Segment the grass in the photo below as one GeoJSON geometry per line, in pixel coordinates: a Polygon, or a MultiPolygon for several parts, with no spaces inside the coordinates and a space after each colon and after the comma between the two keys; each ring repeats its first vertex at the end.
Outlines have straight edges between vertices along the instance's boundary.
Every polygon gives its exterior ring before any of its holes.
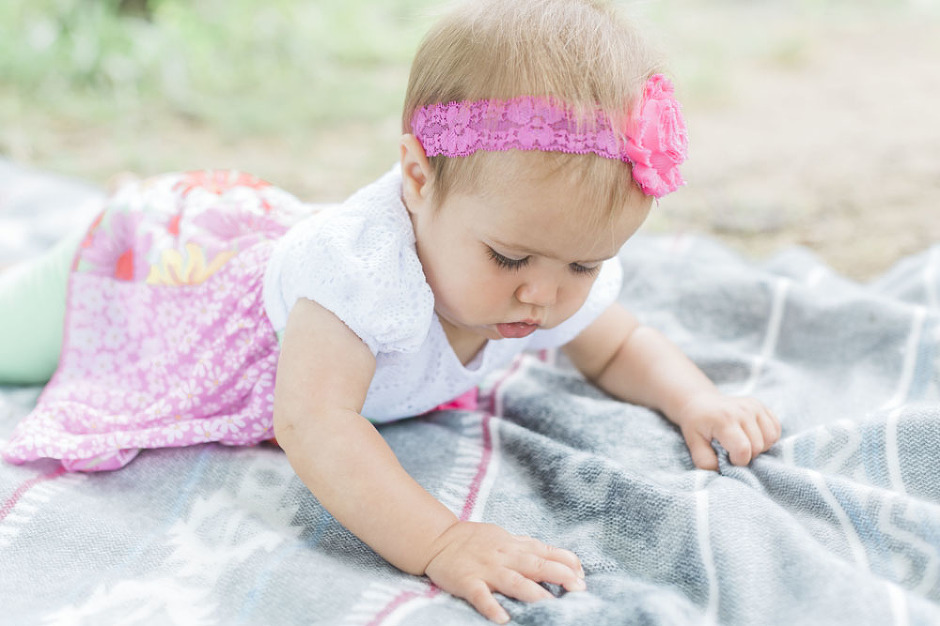
{"type": "MultiPolygon", "coordinates": [[[[396,153],[399,114],[411,58],[423,33],[446,4],[443,0],[1,0],[0,5],[0,156],[103,183],[115,171],[130,170],[143,174],[192,167],[239,167],[269,178],[305,196],[341,198],[388,166],[396,153]],[[148,5],[149,13],[121,11],[120,5],[148,5]]],[[[699,0],[621,0],[668,54],[685,104],[690,107],[722,107],[735,98],[732,68],[742,60],[795,69],[813,60],[813,24],[842,12],[921,4],[926,0],[715,0],[704,7],[699,0]],[[728,32],[727,17],[745,14],[748,28],[728,32]]]]}
{"type": "MultiPolygon", "coordinates": [[[[8,113],[16,97],[20,108],[47,115],[93,123],[136,114],[152,116],[154,108],[196,121],[230,134],[287,132],[298,126],[373,119],[399,107],[404,87],[402,79],[416,45],[442,3],[434,0],[151,0],[148,19],[118,10],[122,0],[4,0],[0,5],[0,91],[6,94],[8,113]]],[[[682,1],[625,2],[665,31],[680,23],[686,8],[682,1]]],[[[816,16],[845,5],[847,0],[791,0],[758,4],[816,16]]],[[[693,37],[705,59],[724,51],[728,38],[690,27],[681,40],[693,37]]],[[[772,52],[783,63],[799,63],[802,57],[801,41],[791,39],[772,52]]],[[[690,71],[705,91],[710,80],[704,63],[690,71]]],[[[870,6],[898,4],[898,0],[867,0],[870,6]]]]}
{"type": "Polygon", "coordinates": [[[430,0],[316,0],[272,0],[262,3],[252,0],[151,0],[152,13],[148,19],[119,12],[117,0],[5,0],[0,6],[0,87],[39,113],[94,122],[159,108],[229,133],[284,132],[298,125],[327,123],[341,119],[373,118],[399,105],[403,88],[398,79],[429,19],[420,17],[436,4],[430,0]]]}

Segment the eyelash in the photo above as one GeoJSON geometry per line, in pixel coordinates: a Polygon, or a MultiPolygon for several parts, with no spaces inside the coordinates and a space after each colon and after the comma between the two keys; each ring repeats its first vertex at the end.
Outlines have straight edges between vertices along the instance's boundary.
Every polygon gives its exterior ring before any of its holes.
{"type": "Polygon", "coordinates": [[[597,265],[593,267],[588,267],[575,263],[573,263],[569,266],[574,273],[581,275],[594,276],[599,272],[601,265],[597,265]]]}
{"type": "MultiPolygon", "coordinates": [[[[521,269],[529,263],[530,257],[525,257],[521,259],[512,259],[500,254],[490,247],[489,252],[490,259],[499,267],[511,271],[516,271],[521,269]]],[[[575,263],[569,265],[572,272],[578,275],[594,276],[600,271],[600,265],[592,267],[588,267],[575,263]]]]}
{"type": "Polygon", "coordinates": [[[527,265],[530,259],[528,256],[521,259],[512,259],[500,254],[491,248],[489,248],[489,255],[491,259],[498,267],[512,271],[521,269],[527,265]]]}

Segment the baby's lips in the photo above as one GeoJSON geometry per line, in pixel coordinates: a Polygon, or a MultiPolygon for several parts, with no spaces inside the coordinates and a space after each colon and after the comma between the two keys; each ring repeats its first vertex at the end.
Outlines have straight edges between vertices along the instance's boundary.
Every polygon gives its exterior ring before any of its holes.
{"type": "Polygon", "coordinates": [[[505,323],[496,325],[497,330],[502,337],[507,338],[522,338],[529,335],[539,328],[539,325],[525,322],[515,322],[513,323],[505,323]]]}

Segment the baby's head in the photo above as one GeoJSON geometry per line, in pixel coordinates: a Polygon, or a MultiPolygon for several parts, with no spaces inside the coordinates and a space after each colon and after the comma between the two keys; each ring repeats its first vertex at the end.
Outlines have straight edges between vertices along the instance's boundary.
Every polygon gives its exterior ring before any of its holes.
{"type": "MultiPolygon", "coordinates": [[[[403,112],[403,133],[414,134],[415,113],[430,105],[476,101],[478,108],[494,102],[535,96],[568,111],[573,123],[587,130],[596,125],[598,114],[605,119],[619,144],[626,142],[621,130],[628,127],[637,110],[649,79],[660,70],[660,60],[631,24],[622,18],[610,4],[599,0],[476,0],[466,2],[441,19],[425,38],[414,59],[403,112]]],[[[514,152],[533,175],[550,175],[560,170],[578,170],[578,176],[592,191],[592,206],[610,209],[622,206],[630,193],[631,165],[619,159],[557,151],[522,154],[514,152]]],[[[484,148],[458,159],[441,154],[429,157],[437,201],[442,203],[452,191],[471,192],[483,189],[505,176],[506,155],[484,148]]]]}
{"type": "MultiPolygon", "coordinates": [[[[500,318],[555,326],[582,305],[602,259],[611,257],[644,220],[653,200],[682,184],[677,167],[685,155],[685,131],[669,83],[658,74],[659,60],[633,27],[601,0],[471,0],[452,11],[429,32],[414,58],[404,109],[402,147],[403,197],[414,222],[418,250],[444,320],[451,312],[458,326],[472,326],[467,310],[480,303],[477,317],[486,318],[500,303],[460,302],[461,292],[446,293],[469,269],[476,240],[501,272],[486,278],[494,293],[503,275],[512,296],[500,318]],[[467,253],[462,269],[452,259],[467,253]],[[451,301],[458,303],[452,312],[440,309],[451,301]]],[[[475,285],[463,285],[464,291],[479,291],[475,285]]]]}

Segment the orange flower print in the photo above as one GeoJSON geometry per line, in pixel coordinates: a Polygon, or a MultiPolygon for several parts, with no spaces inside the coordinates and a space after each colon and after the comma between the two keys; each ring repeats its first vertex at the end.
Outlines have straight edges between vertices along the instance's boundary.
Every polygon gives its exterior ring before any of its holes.
{"type": "Polygon", "coordinates": [[[114,277],[119,280],[130,281],[134,279],[134,253],[133,249],[127,249],[124,253],[119,256],[115,264],[114,277]]]}
{"type": "Polygon", "coordinates": [[[227,190],[238,187],[246,187],[254,189],[262,189],[270,186],[270,183],[249,174],[231,170],[207,170],[186,173],[174,187],[174,191],[178,192],[184,197],[195,189],[204,189],[216,195],[221,195],[227,190]]]}
{"type": "Polygon", "coordinates": [[[180,221],[183,215],[179,214],[176,214],[170,221],[167,227],[167,230],[171,235],[178,236],[180,232],[180,221]]]}

